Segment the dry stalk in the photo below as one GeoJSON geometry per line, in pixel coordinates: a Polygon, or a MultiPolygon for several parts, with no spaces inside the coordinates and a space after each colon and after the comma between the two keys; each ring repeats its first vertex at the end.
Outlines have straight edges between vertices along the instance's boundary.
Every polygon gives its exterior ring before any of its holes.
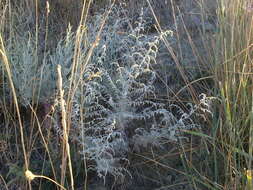
{"type": "Polygon", "coordinates": [[[62,82],[61,67],[59,64],[57,68],[58,76],[58,87],[60,95],[60,102],[62,119],[63,135],[63,141],[62,148],[63,148],[62,152],[63,154],[62,159],[62,163],[61,167],[62,171],[61,178],[61,184],[63,187],[65,179],[66,169],[67,160],[68,160],[68,164],[70,175],[71,185],[71,189],[74,190],[74,183],[73,176],[71,159],[70,152],[70,147],[68,141],[68,133],[69,131],[67,127],[67,117],[66,113],[64,95],[64,91],[62,86],[62,82]]]}

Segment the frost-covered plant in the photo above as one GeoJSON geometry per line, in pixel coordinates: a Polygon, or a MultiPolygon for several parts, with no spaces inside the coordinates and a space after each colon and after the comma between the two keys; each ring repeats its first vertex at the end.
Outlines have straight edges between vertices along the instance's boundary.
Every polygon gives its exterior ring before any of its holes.
{"type": "MultiPolygon", "coordinates": [[[[76,131],[77,139],[82,147],[81,154],[83,154],[85,159],[94,161],[94,165],[89,168],[97,170],[99,176],[104,177],[108,174],[118,177],[126,174],[127,168],[123,165],[128,163],[127,156],[130,151],[139,151],[149,145],[160,146],[164,140],[175,141],[180,137],[180,130],[198,127],[193,121],[191,117],[195,112],[194,107],[187,113],[177,105],[166,105],[156,99],[155,88],[154,83],[157,77],[152,65],[156,63],[156,58],[160,37],[158,36],[149,36],[144,33],[143,25],[145,22],[141,17],[138,22],[137,26],[127,34],[124,35],[117,33],[123,23],[120,17],[114,18],[115,22],[107,25],[101,36],[101,44],[96,49],[84,75],[84,83],[81,87],[84,93],[78,92],[75,97],[75,108],[77,115],[72,115],[73,126],[76,131]],[[78,113],[83,113],[82,117],[78,113]]],[[[161,34],[166,36],[169,32],[161,34]]]]}
{"type": "Polygon", "coordinates": [[[62,67],[62,74],[64,79],[67,83],[67,77],[70,73],[71,67],[74,51],[74,38],[70,28],[67,32],[65,39],[59,41],[57,47],[52,51],[45,52],[45,54],[41,55],[42,53],[35,51],[37,50],[35,37],[29,33],[24,33],[22,37],[16,36],[12,38],[7,41],[7,55],[11,66],[14,85],[17,92],[18,98],[20,103],[24,106],[31,104],[32,100],[41,102],[45,102],[49,98],[55,94],[57,77],[56,74],[56,68],[59,63],[62,67]]]}
{"type": "Polygon", "coordinates": [[[30,102],[33,96],[33,90],[35,85],[35,81],[38,80],[37,77],[37,72],[38,66],[35,55],[34,41],[28,36],[24,39],[19,39],[19,42],[16,43],[11,46],[8,46],[8,53],[9,61],[11,64],[11,66],[13,74],[13,80],[15,87],[17,91],[18,97],[23,104],[24,105],[28,105],[30,102]]]}
{"type": "MultiPolygon", "coordinates": [[[[95,163],[89,168],[96,170],[99,176],[104,177],[108,174],[118,177],[127,174],[128,155],[129,151],[139,151],[151,145],[156,146],[162,146],[163,141],[176,141],[181,137],[180,130],[198,127],[193,121],[192,116],[200,110],[204,111],[209,110],[208,103],[204,101],[198,106],[191,105],[188,112],[175,105],[167,105],[156,99],[155,82],[157,77],[156,72],[153,68],[159,48],[160,36],[153,36],[145,34],[145,21],[141,15],[134,28],[129,26],[129,21],[116,6],[111,13],[100,37],[100,41],[83,73],[76,70],[76,76],[82,79],[74,95],[73,106],[71,116],[72,123],[70,133],[70,139],[78,141],[81,146],[80,153],[87,159],[95,163]],[[206,110],[202,110],[204,104],[206,110]]],[[[23,40],[18,40],[15,45],[11,44],[8,51],[11,65],[13,69],[14,83],[22,104],[27,106],[37,93],[39,101],[43,101],[54,94],[57,76],[55,71],[58,64],[62,65],[62,72],[65,90],[69,90],[69,77],[74,56],[75,37],[69,30],[65,39],[59,42],[55,50],[44,54],[43,60],[38,61],[35,42],[32,36],[26,35],[23,40]]],[[[94,41],[99,30],[99,24],[103,17],[96,14],[93,21],[87,25],[87,45],[82,45],[80,49],[81,55],[78,61],[81,67],[91,45],[94,41]]],[[[61,134],[60,120],[56,113],[52,118],[55,122],[55,129],[61,134]]],[[[165,32],[160,35],[167,35],[171,32],[165,32]]]]}

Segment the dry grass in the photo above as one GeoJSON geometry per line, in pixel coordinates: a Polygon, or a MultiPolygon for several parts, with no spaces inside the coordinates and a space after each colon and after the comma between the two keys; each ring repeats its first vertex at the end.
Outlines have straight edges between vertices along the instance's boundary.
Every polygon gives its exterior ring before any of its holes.
{"type": "Polygon", "coordinates": [[[220,130],[222,130],[218,139],[221,143],[223,152],[226,153],[225,161],[226,165],[225,170],[226,176],[225,189],[244,189],[246,182],[241,178],[245,177],[244,167],[248,170],[252,169],[252,118],[253,95],[252,76],[253,72],[252,51],[252,44],[253,40],[252,25],[253,18],[252,10],[247,8],[247,2],[239,0],[240,1],[221,1],[218,13],[219,13],[219,33],[217,33],[217,40],[216,63],[214,68],[215,78],[218,87],[220,91],[221,103],[221,109],[224,113],[220,113],[220,130]]]}
{"type": "MultiPolygon", "coordinates": [[[[7,173],[1,173],[0,183],[5,189],[18,188],[32,190],[34,185],[40,189],[50,184],[43,181],[35,181],[34,178],[44,178],[58,185],[49,187],[53,189],[75,189],[76,183],[86,190],[88,181],[86,162],[75,164],[73,160],[80,162],[80,158],[70,151],[70,145],[75,150],[75,145],[69,144],[68,135],[71,129],[71,121],[70,117],[74,93],[82,81],[74,75],[78,68],[83,73],[99,40],[99,32],[93,45],[91,45],[84,64],[80,63],[82,39],[87,35],[85,27],[89,14],[107,5],[107,1],[96,2],[86,1],[60,0],[49,2],[49,7],[44,1],[34,0],[19,1],[13,4],[7,0],[0,3],[0,40],[1,75],[0,82],[1,90],[6,88],[5,84],[9,84],[11,95],[1,93],[2,98],[0,104],[1,118],[4,122],[4,126],[0,130],[5,135],[0,135],[0,163],[7,162],[6,166],[0,170],[7,173]],[[13,78],[3,35],[9,36],[14,35],[16,26],[11,25],[16,5],[17,5],[31,12],[25,13],[34,18],[37,54],[39,54],[40,29],[39,24],[41,14],[48,14],[46,23],[44,40],[48,49],[56,47],[47,43],[58,35],[61,37],[70,23],[74,28],[76,36],[74,55],[71,71],[69,91],[63,92],[62,81],[59,80],[58,87],[60,92],[62,125],[64,130],[63,138],[54,136],[50,128],[45,128],[46,114],[40,114],[40,105],[34,98],[29,107],[29,111],[25,111],[18,101],[17,92],[13,84],[13,78]],[[36,156],[40,155],[43,162],[43,170],[34,173],[41,173],[46,175],[33,175],[30,171],[36,162],[36,156]],[[55,34],[50,35],[50,27],[57,28],[55,34]],[[25,179],[25,170],[28,174],[29,179],[25,179]],[[66,95],[65,101],[62,93],[66,95]],[[7,97],[11,97],[10,102],[7,97]]],[[[185,176],[195,189],[220,189],[225,190],[236,189],[252,189],[253,149],[253,30],[253,11],[251,1],[237,0],[226,0],[210,1],[206,0],[176,1],[172,0],[166,4],[166,8],[160,8],[166,1],[133,1],[126,2],[130,10],[129,15],[135,15],[134,8],[140,7],[144,4],[148,5],[156,21],[156,26],[159,33],[163,33],[164,21],[166,17],[172,19],[171,24],[176,23],[176,17],[180,12],[183,16],[179,17],[180,25],[176,25],[175,35],[178,43],[174,46],[164,38],[163,40],[169,53],[176,65],[185,85],[179,91],[174,92],[175,100],[184,104],[180,96],[181,92],[187,91],[187,101],[198,102],[198,93],[204,89],[218,99],[213,120],[209,119],[205,124],[210,127],[204,131],[194,132],[185,131],[188,135],[192,136],[191,141],[185,145],[182,141],[178,146],[180,150],[175,153],[180,156],[184,170],[170,167],[168,155],[163,156],[153,153],[143,159],[154,164],[154,168],[162,167],[166,171],[174,170],[185,176]],[[186,69],[182,63],[185,59],[184,55],[187,48],[191,50],[190,56],[194,58],[194,63],[201,73],[200,78],[190,79],[186,69]],[[217,30],[205,32],[205,19],[217,16],[217,30]],[[197,19],[202,28],[192,29],[190,22],[197,19]],[[211,87],[205,81],[212,78],[213,82],[211,87]],[[195,88],[199,81],[203,82],[195,88]],[[187,43],[186,49],[182,43],[187,43]]],[[[101,24],[100,33],[104,27],[107,14],[105,14],[105,19],[101,24]]],[[[58,70],[59,78],[61,80],[61,71],[58,70]]]]}

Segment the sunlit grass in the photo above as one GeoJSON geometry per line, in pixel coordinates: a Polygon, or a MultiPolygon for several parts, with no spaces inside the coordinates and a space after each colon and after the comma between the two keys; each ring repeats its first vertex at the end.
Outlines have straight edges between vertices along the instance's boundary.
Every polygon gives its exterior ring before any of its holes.
{"type": "Polygon", "coordinates": [[[217,42],[217,48],[215,52],[215,57],[214,74],[220,99],[221,103],[218,115],[219,134],[217,141],[225,155],[224,160],[225,166],[224,177],[225,175],[224,189],[244,189],[246,181],[242,179],[245,178],[245,170],[252,170],[253,125],[252,121],[253,117],[253,69],[252,44],[253,40],[252,31],[252,11],[248,7],[247,1],[240,0],[226,1],[222,0],[219,5],[218,14],[219,30],[215,37],[217,42]]]}

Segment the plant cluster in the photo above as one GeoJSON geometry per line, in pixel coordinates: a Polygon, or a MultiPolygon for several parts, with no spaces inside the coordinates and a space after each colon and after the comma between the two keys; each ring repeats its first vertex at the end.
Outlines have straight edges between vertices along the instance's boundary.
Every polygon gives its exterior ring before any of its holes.
{"type": "MultiPolygon", "coordinates": [[[[62,76],[64,83],[65,92],[72,90],[70,80],[73,62],[77,60],[77,68],[74,72],[76,89],[73,93],[73,105],[69,114],[71,126],[70,139],[77,141],[80,146],[79,152],[85,160],[91,161],[88,169],[96,170],[99,177],[105,178],[108,174],[118,178],[127,175],[131,175],[127,168],[129,164],[128,154],[133,151],[140,152],[147,150],[150,145],[160,148],[168,141],[177,141],[183,137],[182,130],[191,129],[200,127],[193,119],[196,114],[203,114],[210,111],[209,102],[205,95],[201,96],[199,104],[195,105],[189,104],[186,110],[175,104],[169,104],[157,98],[155,83],[157,79],[157,73],[153,66],[156,64],[156,58],[159,51],[159,44],[163,38],[171,38],[171,32],[167,31],[159,35],[147,34],[148,24],[145,20],[142,13],[133,26],[129,18],[125,17],[125,10],[115,6],[109,16],[100,36],[100,40],[93,52],[90,61],[86,62],[89,51],[100,30],[100,24],[103,19],[103,15],[94,15],[86,28],[87,32],[81,40],[84,44],[80,44],[80,56],[75,57],[76,36],[69,29],[64,40],[59,41],[55,49],[51,50],[46,50],[39,56],[38,45],[34,36],[27,32],[20,36],[11,37],[7,43],[7,49],[9,61],[12,68],[14,85],[19,99],[19,103],[26,107],[34,102],[45,105],[48,99],[56,94],[57,75],[56,70],[57,65],[62,65],[62,76]]],[[[62,135],[62,129],[60,115],[57,111],[51,117],[55,131],[62,135]]]]}
{"type": "Polygon", "coordinates": [[[193,115],[201,111],[210,111],[206,96],[202,96],[200,104],[195,106],[191,105],[188,111],[183,110],[178,106],[174,104],[168,105],[163,102],[156,99],[156,96],[154,83],[158,77],[152,65],[156,64],[156,56],[159,50],[159,43],[163,37],[172,34],[168,31],[158,36],[150,36],[144,33],[145,23],[141,15],[138,21],[137,26],[124,35],[118,32],[127,24],[125,19],[118,16],[115,18],[114,11],[111,16],[115,23],[108,23],[104,29],[100,38],[100,43],[94,53],[89,63],[83,76],[84,80],[76,94],[72,110],[72,122],[75,133],[74,137],[82,147],[80,151],[84,158],[95,163],[88,168],[96,170],[100,177],[105,177],[108,173],[116,177],[123,176],[127,173],[130,174],[127,169],[128,161],[128,153],[132,151],[139,151],[152,146],[161,147],[164,142],[169,141],[176,141],[182,137],[179,130],[186,129],[190,129],[199,127],[192,119],[193,115]]]}

